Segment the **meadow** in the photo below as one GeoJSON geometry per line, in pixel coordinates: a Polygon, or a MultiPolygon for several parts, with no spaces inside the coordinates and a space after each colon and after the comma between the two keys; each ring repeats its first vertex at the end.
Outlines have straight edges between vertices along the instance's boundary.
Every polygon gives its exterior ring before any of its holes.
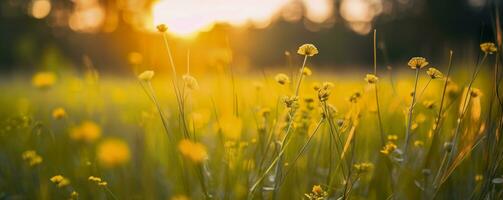
{"type": "MultiPolygon", "coordinates": [[[[317,70],[309,64],[320,51],[312,44],[299,45],[298,51],[285,55],[299,57],[304,61],[284,68],[253,73],[236,73],[230,64],[211,74],[190,74],[190,66],[181,67],[172,62],[170,49],[168,38],[164,37],[166,55],[171,61],[164,74],[148,70],[121,77],[102,75],[90,66],[83,74],[47,71],[35,72],[32,77],[21,76],[1,81],[0,116],[0,199],[308,199],[312,200],[333,199],[503,199],[501,162],[503,158],[501,135],[503,107],[500,91],[501,72],[497,46],[490,42],[480,44],[480,57],[476,63],[460,63],[454,51],[441,63],[429,63],[428,58],[411,56],[410,61],[393,67],[370,65],[366,71],[341,74],[317,70]]],[[[158,26],[163,35],[166,27],[158,26]]]]}

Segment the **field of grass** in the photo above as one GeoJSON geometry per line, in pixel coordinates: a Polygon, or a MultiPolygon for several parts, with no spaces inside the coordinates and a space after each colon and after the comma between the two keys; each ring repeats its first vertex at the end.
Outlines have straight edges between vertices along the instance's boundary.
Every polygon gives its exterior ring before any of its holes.
{"type": "Polygon", "coordinates": [[[135,76],[116,78],[101,74],[91,68],[82,75],[60,72],[39,72],[30,77],[23,76],[2,81],[0,99],[0,199],[306,199],[503,199],[501,162],[503,158],[501,135],[503,109],[499,93],[501,73],[497,63],[499,54],[486,43],[477,64],[457,63],[455,52],[452,60],[446,57],[444,63],[430,63],[418,57],[393,69],[369,66],[368,74],[357,72],[346,74],[320,72],[306,67],[316,57],[317,49],[311,45],[300,46],[299,53],[305,63],[295,63],[286,70],[273,70],[251,75],[235,73],[229,65],[219,72],[208,75],[195,75],[173,70],[162,74],[146,71],[135,76]]]}

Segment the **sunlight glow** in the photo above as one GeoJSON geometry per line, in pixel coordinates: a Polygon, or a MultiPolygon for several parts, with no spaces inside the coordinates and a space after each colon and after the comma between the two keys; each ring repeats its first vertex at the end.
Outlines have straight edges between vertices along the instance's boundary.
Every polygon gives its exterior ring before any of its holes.
{"type": "Polygon", "coordinates": [[[42,19],[49,15],[49,14],[51,10],[51,2],[47,0],[36,0],[32,2],[31,9],[31,14],[34,18],[41,19],[42,19]]]}
{"type": "MultiPolygon", "coordinates": [[[[290,6],[294,1],[290,0],[216,0],[208,1],[194,0],[174,1],[162,0],[153,5],[152,14],[152,26],[163,23],[169,26],[169,32],[179,36],[192,36],[202,31],[210,29],[216,23],[228,23],[234,26],[252,25],[258,28],[262,28],[266,27],[275,19],[281,16],[282,12],[290,6]]],[[[332,15],[333,9],[332,1],[328,0],[319,0],[307,1],[305,0],[301,2],[305,5],[305,15],[309,20],[319,23],[325,21],[332,15]]]]}

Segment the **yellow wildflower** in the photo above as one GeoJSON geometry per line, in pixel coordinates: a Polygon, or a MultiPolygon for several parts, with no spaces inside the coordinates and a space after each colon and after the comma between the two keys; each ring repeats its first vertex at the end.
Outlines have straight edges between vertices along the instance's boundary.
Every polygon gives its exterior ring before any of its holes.
{"type": "Polygon", "coordinates": [[[184,195],[176,195],[172,197],[171,196],[170,200],[189,200],[191,199],[184,195]]]}
{"type": "Polygon", "coordinates": [[[89,176],[88,179],[89,181],[96,182],[100,182],[103,180],[101,178],[93,176],[89,176]]]}
{"type": "Polygon", "coordinates": [[[57,185],[57,187],[62,188],[60,187],[64,187],[70,184],[70,181],[66,178],[61,175],[57,175],[52,177],[51,176],[50,181],[57,185]]]}
{"type": "Polygon", "coordinates": [[[378,79],[378,77],[376,75],[372,74],[367,74],[365,78],[363,79],[370,84],[372,84],[377,83],[378,79]]]}
{"type": "Polygon", "coordinates": [[[431,80],[432,79],[442,78],[443,76],[442,72],[436,69],[437,68],[430,67],[427,71],[426,73],[430,76],[431,80]]]}
{"type": "Polygon", "coordinates": [[[397,149],[397,145],[392,142],[388,142],[383,148],[380,152],[386,155],[390,154],[392,152],[396,149],[397,149]]]}
{"type": "Polygon", "coordinates": [[[371,170],[373,166],[373,164],[368,162],[360,162],[362,163],[357,163],[352,166],[355,168],[355,169],[357,173],[365,173],[371,170]]]}
{"type": "Polygon", "coordinates": [[[258,115],[264,118],[267,118],[270,114],[271,111],[270,108],[263,108],[258,112],[260,114],[258,115]]]}
{"type": "Polygon", "coordinates": [[[33,86],[40,89],[45,89],[49,88],[54,85],[54,84],[56,81],[56,77],[54,73],[50,72],[39,72],[33,76],[32,81],[33,86]]]}
{"type": "Polygon", "coordinates": [[[419,148],[424,146],[424,142],[420,140],[416,140],[415,142],[414,140],[414,146],[419,148]]]}
{"type": "Polygon", "coordinates": [[[316,82],[312,83],[312,88],[316,91],[317,91],[321,88],[321,84],[319,82],[316,82]]]}
{"type": "Polygon", "coordinates": [[[199,88],[198,82],[196,78],[188,74],[186,74],[182,76],[182,80],[183,80],[186,87],[190,89],[195,90],[199,88]]]}
{"type": "Polygon", "coordinates": [[[90,143],[101,137],[101,128],[95,123],[91,121],[84,121],[86,122],[82,122],[79,126],[73,128],[70,133],[70,138],[74,140],[79,141],[90,143]]]}
{"type": "Polygon", "coordinates": [[[414,57],[409,60],[408,65],[411,69],[420,69],[427,66],[429,64],[425,58],[421,57],[414,57]]]}
{"type": "Polygon", "coordinates": [[[497,48],[495,44],[491,42],[488,42],[480,44],[480,49],[485,53],[492,54],[496,52],[497,52],[497,48]]]}
{"type": "Polygon", "coordinates": [[[474,177],[475,181],[479,182],[483,180],[483,175],[479,174],[478,174],[474,177]]]}
{"type": "Polygon", "coordinates": [[[471,119],[476,122],[477,121],[480,119],[481,113],[481,100],[482,92],[479,90],[481,89],[473,88],[472,89],[470,94],[471,96],[471,107],[470,111],[471,115],[471,119]]]}
{"type": "Polygon", "coordinates": [[[312,71],[309,67],[305,66],[301,73],[303,74],[301,75],[307,76],[311,76],[312,75],[312,71]]]}
{"type": "Polygon", "coordinates": [[[206,147],[202,144],[197,142],[193,142],[187,139],[184,139],[178,144],[178,148],[182,155],[197,163],[201,162],[207,158],[207,154],[206,147]]]}
{"type": "Polygon", "coordinates": [[[153,77],[155,73],[153,73],[155,72],[151,70],[147,70],[138,75],[139,80],[144,81],[150,81],[153,77]]]}
{"type": "Polygon", "coordinates": [[[167,27],[165,24],[160,24],[156,26],[157,30],[162,33],[166,32],[168,28],[167,27]]]}
{"type": "Polygon", "coordinates": [[[393,142],[398,140],[398,136],[396,135],[388,135],[387,137],[388,141],[389,141],[393,142]]]}
{"type": "Polygon", "coordinates": [[[328,198],[328,193],[319,185],[313,185],[312,190],[311,188],[311,193],[304,195],[310,200],[324,200],[328,198]]]}
{"type": "Polygon", "coordinates": [[[289,78],[286,74],[280,73],[276,75],[275,78],[275,79],[279,84],[284,85],[288,84],[290,83],[290,79],[289,78]]]}
{"type": "Polygon", "coordinates": [[[41,163],[42,163],[43,159],[42,157],[38,155],[36,151],[32,150],[28,150],[22,153],[22,159],[28,162],[29,166],[35,166],[41,163]]]}
{"type": "Polygon", "coordinates": [[[238,140],[241,136],[241,135],[243,124],[241,119],[232,115],[225,115],[221,118],[220,123],[220,128],[223,134],[226,138],[234,140],[238,140]]]}
{"type": "Polygon", "coordinates": [[[137,52],[130,52],[128,55],[128,60],[130,64],[134,65],[138,65],[142,63],[143,59],[143,58],[142,54],[141,54],[137,52]]]}
{"type": "Polygon", "coordinates": [[[106,167],[113,167],[121,165],[129,161],[130,159],[130,151],[128,145],[124,141],[117,139],[107,139],[101,143],[97,148],[97,157],[100,164],[106,167]]]}
{"type": "Polygon", "coordinates": [[[209,110],[202,110],[198,111],[195,111],[189,114],[188,120],[189,118],[190,127],[193,127],[198,129],[204,127],[209,122],[211,114],[209,110]]]}
{"type": "Polygon", "coordinates": [[[427,100],[423,102],[423,104],[426,108],[431,109],[433,109],[435,106],[435,102],[430,100],[427,100]]]}
{"type": "Polygon", "coordinates": [[[475,98],[481,96],[482,94],[481,90],[477,88],[472,88],[470,94],[472,98],[475,98]]]}
{"type": "Polygon", "coordinates": [[[313,56],[319,53],[316,47],[312,44],[302,44],[298,49],[297,53],[304,56],[313,56]]]}
{"type": "Polygon", "coordinates": [[[317,89],[318,95],[318,100],[319,98],[320,102],[324,102],[327,101],[329,96],[330,96],[331,92],[331,90],[334,86],[334,84],[330,82],[324,82],[321,86],[317,86],[318,90],[317,89]]]}
{"type": "Polygon", "coordinates": [[[70,199],[73,200],[77,200],[79,196],[79,195],[80,194],[75,191],[73,191],[70,195],[70,199]]]}
{"type": "Polygon", "coordinates": [[[61,107],[54,109],[52,112],[52,117],[55,119],[61,119],[65,117],[66,115],[66,111],[62,108],[61,107]]]}

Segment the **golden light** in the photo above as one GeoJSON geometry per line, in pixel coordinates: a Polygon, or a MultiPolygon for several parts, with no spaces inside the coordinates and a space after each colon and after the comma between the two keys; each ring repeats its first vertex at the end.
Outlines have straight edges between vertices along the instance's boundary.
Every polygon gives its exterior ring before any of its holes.
{"type": "Polygon", "coordinates": [[[38,19],[42,19],[49,15],[52,5],[51,7],[51,2],[48,0],[36,0],[32,2],[30,9],[30,13],[33,17],[38,19]]]}
{"type": "Polygon", "coordinates": [[[350,28],[354,31],[360,34],[368,34],[371,29],[371,24],[372,20],[382,12],[382,4],[381,0],[343,0],[340,7],[340,12],[342,17],[347,21],[350,28]]]}
{"type": "Polygon", "coordinates": [[[105,11],[103,7],[99,4],[98,0],[74,0],[75,7],[73,12],[70,16],[68,23],[69,26],[72,30],[82,32],[94,32],[98,31],[101,26],[103,25],[105,17],[105,11]]]}
{"type": "Polygon", "coordinates": [[[305,14],[308,19],[316,23],[322,23],[326,21],[326,20],[330,18],[333,12],[333,0],[303,0],[304,4],[306,7],[306,14],[305,14]]]}
{"type": "MultiPolygon", "coordinates": [[[[291,4],[295,2],[291,0],[214,0],[210,1],[190,0],[161,0],[153,5],[152,12],[152,21],[151,28],[160,23],[167,24],[169,28],[169,32],[178,36],[188,37],[193,36],[199,32],[210,29],[216,23],[227,23],[234,26],[252,25],[259,28],[267,27],[273,20],[281,16],[285,9],[292,8],[291,4]]],[[[333,11],[332,0],[303,0],[302,2],[306,8],[306,12],[305,16],[314,22],[321,22],[329,18],[333,11]]]]}

